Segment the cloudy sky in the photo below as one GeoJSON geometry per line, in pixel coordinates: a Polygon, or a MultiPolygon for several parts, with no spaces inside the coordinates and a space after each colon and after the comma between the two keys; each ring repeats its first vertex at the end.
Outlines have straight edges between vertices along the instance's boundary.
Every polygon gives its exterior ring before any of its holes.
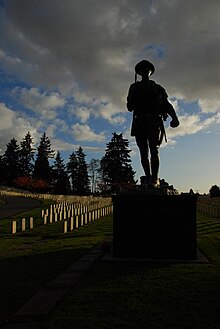
{"type": "Polygon", "coordinates": [[[154,63],[156,70],[152,78],[166,89],[170,100],[175,108],[181,124],[177,129],[169,128],[169,119],[165,122],[168,141],[163,143],[160,150],[161,165],[160,176],[176,187],[179,192],[187,192],[190,188],[201,193],[207,193],[212,185],[220,185],[220,136],[219,132],[220,116],[220,0],[214,0],[135,0],[83,0],[79,1],[67,0],[0,0],[0,153],[4,153],[6,145],[14,136],[19,143],[29,130],[37,146],[43,131],[50,138],[54,149],[61,151],[61,156],[65,159],[80,146],[83,148],[88,163],[92,157],[99,159],[105,154],[106,143],[110,141],[113,132],[120,133],[129,140],[129,146],[132,151],[132,165],[138,179],[143,173],[135,140],[130,135],[131,114],[126,110],[126,98],[129,86],[134,80],[134,66],[139,60],[148,59],[154,63]]]}

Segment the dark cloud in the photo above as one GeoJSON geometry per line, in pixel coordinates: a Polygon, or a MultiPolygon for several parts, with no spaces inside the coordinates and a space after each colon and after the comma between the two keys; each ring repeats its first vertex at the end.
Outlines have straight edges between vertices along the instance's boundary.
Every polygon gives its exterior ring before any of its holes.
{"type": "Polygon", "coordinates": [[[220,26],[219,19],[220,2],[213,0],[208,1],[198,0],[189,2],[176,0],[133,1],[129,0],[117,1],[88,0],[78,1],[66,0],[62,1],[56,0],[41,1],[37,0],[8,0],[4,10],[1,14],[1,29],[2,33],[0,41],[2,65],[8,70],[25,80],[34,85],[44,86],[49,89],[58,89],[64,96],[82,93],[89,100],[97,105],[101,117],[104,112],[103,103],[108,103],[113,115],[118,112],[125,111],[125,100],[128,87],[133,79],[133,68],[137,61],[143,58],[153,61],[156,67],[155,80],[164,85],[170,95],[189,100],[203,100],[201,104],[211,98],[216,102],[220,98],[219,85],[220,81],[219,66],[219,36],[217,32],[220,26]]]}

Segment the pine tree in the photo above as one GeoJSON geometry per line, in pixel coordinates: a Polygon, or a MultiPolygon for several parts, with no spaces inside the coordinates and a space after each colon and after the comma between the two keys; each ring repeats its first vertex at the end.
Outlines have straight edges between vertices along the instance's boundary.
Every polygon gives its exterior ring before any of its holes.
{"type": "Polygon", "coordinates": [[[5,172],[6,170],[4,160],[4,156],[2,155],[0,155],[0,184],[4,184],[6,183],[5,180],[5,172]]]}
{"type": "Polygon", "coordinates": [[[6,146],[6,150],[3,156],[3,161],[5,172],[4,174],[5,178],[5,182],[6,184],[11,186],[15,185],[15,180],[19,177],[21,172],[20,169],[20,151],[19,147],[15,138],[12,138],[8,144],[6,146]]]}
{"type": "Polygon", "coordinates": [[[33,178],[42,179],[49,183],[51,182],[51,175],[52,171],[51,166],[49,162],[49,159],[54,157],[54,152],[51,148],[51,142],[50,140],[46,135],[44,132],[41,138],[40,143],[37,149],[37,153],[36,160],[34,166],[33,178]]]}
{"type": "Polygon", "coordinates": [[[129,144],[128,140],[123,138],[123,133],[119,134],[113,133],[113,136],[111,140],[107,145],[106,152],[104,156],[101,160],[101,171],[102,175],[103,185],[106,191],[108,191],[112,193],[122,191],[129,189],[135,185],[134,177],[135,173],[132,168],[131,164],[130,154],[131,150],[128,148],[129,144]]]}
{"type": "Polygon", "coordinates": [[[72,193],[75,195],[87,195],[90,193],[89,180],[88,170],[87,165],[85,159],[85,155],[82,148],[80,146],[77,151],[72,153],[69,158],[69,162],[67,164],[67,169],[70,176],[72,188],[72,193]]]}
{"type": "Polygon", "coordinates": [[[70,191],[70,187],[68,175],[66,169],[66,165],[65,167],[64,161],[61,157],[59,150],[56,155],[53,167],[53,179],[54,193],[57,194],[68,194],[70,191]]]}
{"type": "Polygon", "coordinates": [[[34,152],[34,148],[32,148],[33,141],[31,136],[30,132],[28,132],[21,143],[20,150],[20,160],[21,172],[21,176],[29,177],[32,175],[33,169],[34,152]]]}
{"type": "Polygon", "coordinates": [[[88,195],[90,192],[89,181],[88,170],[87,165],[85,159],[85,155],[82,148],[80,146],[76,153],[78,163],[77,178],[77,191],[79,195],[88,195]]]}

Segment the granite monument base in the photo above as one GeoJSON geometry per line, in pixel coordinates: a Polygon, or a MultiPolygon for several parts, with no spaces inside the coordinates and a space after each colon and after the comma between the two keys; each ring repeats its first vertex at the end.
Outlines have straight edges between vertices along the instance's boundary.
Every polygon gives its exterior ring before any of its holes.
{"type": "Polygon", "coordinates": [[[113,257],[128,258],[169,259],[181,259],[185,260],[196,259],[197,254],[196,231],[196,203],[197,197],[194,195],[149,195],[141,193],[133,193],[116,195],[112,197],[113,203],[113,257]]]}

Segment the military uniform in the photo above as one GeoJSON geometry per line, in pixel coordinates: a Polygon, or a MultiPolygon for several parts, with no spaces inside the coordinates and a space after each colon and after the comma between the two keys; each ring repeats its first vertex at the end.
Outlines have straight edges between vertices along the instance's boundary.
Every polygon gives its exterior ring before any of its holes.
{"type": "Polygon", "coordinates": [[[155,187],[158,185],[159,157],[159,147],[161,144],[164,136],[166,140],[166,136],[163,122],[169,114],[173,120],[173,126],[178,126],[179,124],[175,111],[172,105],[168,100],[168,96],[165,89],[154,81],[147,78],[144,70],[148,69],[147,74],[151,73],[152,75],[155,70],[153,64],[147,61],[142,61],[137,64],[135,69],[136,73],[142,75],[142,81],[137,81],[130,85],[127,98],[127,107],[128,111],[133,112],[133,116],[131,128],[131,136],[135,136],[136,142],[140,152],[142,166],[145,173],[147,183],[149,183],[155,187]],[[149,150],[151,155],[149,163],[149,155],[148,157],[149,150]]]}

